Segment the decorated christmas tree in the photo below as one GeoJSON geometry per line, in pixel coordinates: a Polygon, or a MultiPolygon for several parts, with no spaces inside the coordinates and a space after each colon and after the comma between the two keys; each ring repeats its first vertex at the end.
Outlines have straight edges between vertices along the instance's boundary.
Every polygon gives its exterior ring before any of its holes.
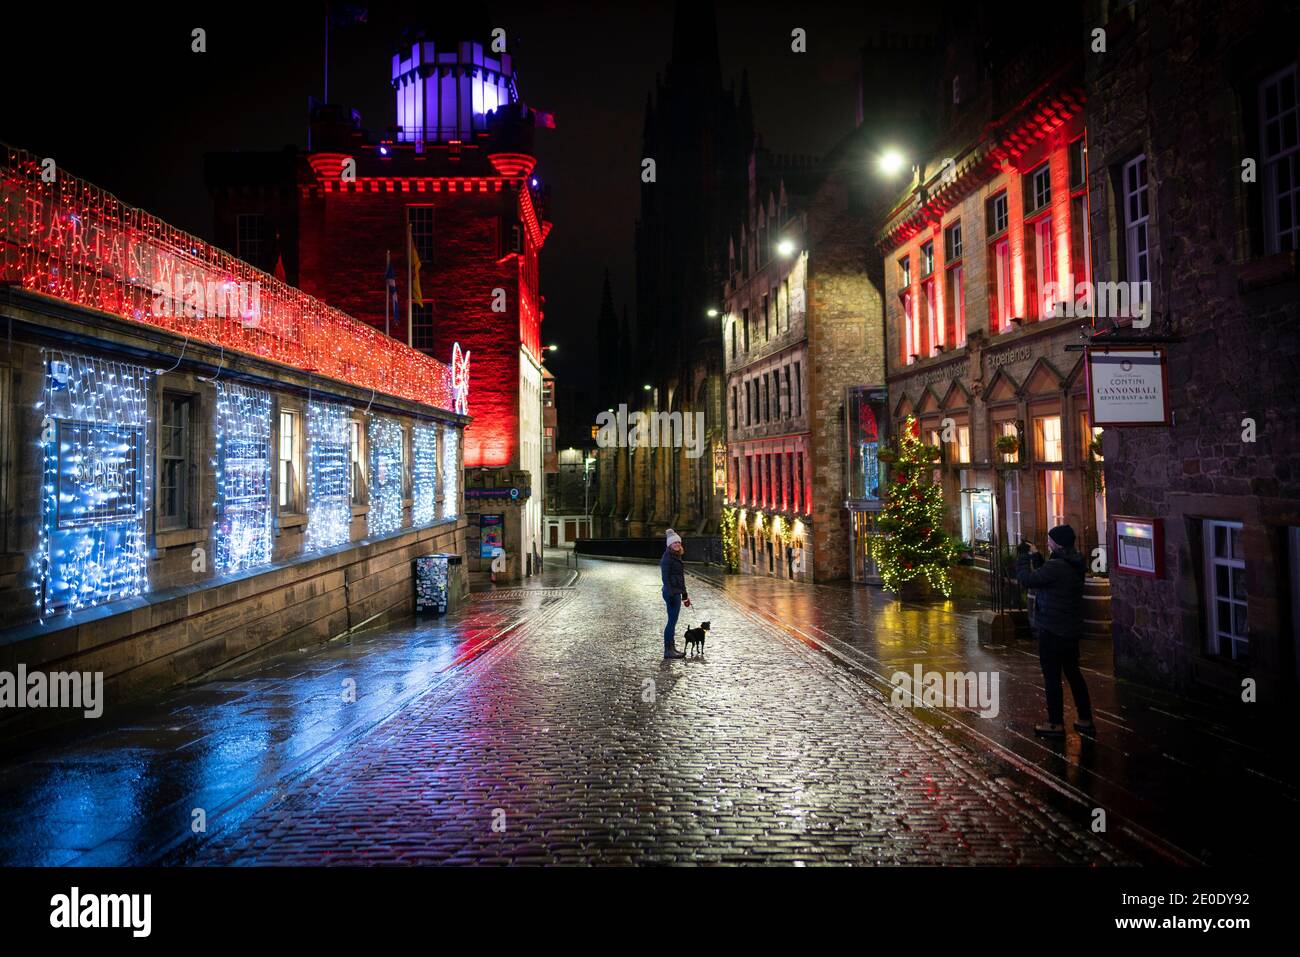
{"type": "Polygon", "coordinates": [[[903,433],[880,458],[892,465],[887,503],[879,523],[881,537],[876,544],[876,558],[883,584],[891,591],[898,592],[903,583],[924,577],[934,589],[946,597],[950,595],[952,586],[949,570],[957,558],[953,540],[943,529],[943,501],[941,488],[932,481],[931,473],[941,450],[921,441],[916,420],[909,416],[904,426],[903,433]]]}

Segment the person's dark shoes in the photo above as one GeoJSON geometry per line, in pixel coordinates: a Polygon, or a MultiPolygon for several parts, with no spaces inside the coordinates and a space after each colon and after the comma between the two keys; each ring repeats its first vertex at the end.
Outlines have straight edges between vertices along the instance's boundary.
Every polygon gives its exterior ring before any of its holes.
{"type": "Polygon", "coordinates": [[[1045,723],[1035,725],[1035,734],[1041,737],[1065,737],[1065,728],[1063,724],[1045,723]]]}
{"type": "Polygon", "coordinates": [[[670,650],[666,649],[664,655],[664,660],[673,659],[683,659],[686,657],[685,653],[674,648],[670,650]]]}
{"type": "Polygon", "coordinates": [[[1096,734],[1096,724],[1091,720],[1086,721],[1076,721],[1073,726],[1076,731],[1086,734],[1096,734]]]}

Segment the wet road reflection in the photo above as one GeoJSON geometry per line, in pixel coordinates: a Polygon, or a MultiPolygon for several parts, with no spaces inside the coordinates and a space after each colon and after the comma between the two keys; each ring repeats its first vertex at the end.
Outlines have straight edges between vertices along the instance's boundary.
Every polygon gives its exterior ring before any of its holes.
{"type": "MultiPolygon", "coordinates": [[[[1085,638],[1080,655],[1099,729],[1096,738],[1070,733],[1063,743],[1035,738],[1032,726],[1047,717],[1036,648],[1030,641],[980,646],[977,628],[978,604],[965,599],[907,605],[875,587],[844,584],[806,585],[767,578],[706,576],[756,614],[834,652],[844,666],[869,672],[883,688],[895,672],[932,671],[947,672],[998,671],[1000,713],[989,719],[970,709],[947,708],[927,717],[956,728],[968,746],[1013,755],[1015,760],[1071,787],[1202,861],[1217,863],[1251,860],[1261,845],[1300,844],[1290,823],[1300,803],[1300,776],[1292,758],[1294,748],[1277,729],[1276,716],[1226,697],[1217,702],[1183,697],[1115,678],[1111,641],[1085,638]],[[1209,813],[1233,807],[1251,809],[1245,813],[1209,813]]],[[[1076,717],[1066,689],[1066,726],[1076,717]]]]}
{"type": "Polygon", "coordinates": [[[274,791],[285,779],[314,766],[488,649],[521,621],[559,598],[557,592],[518,590],[508,596],[488,595],[445,619],[414,621],[291,653],[270,662],[250,662],[197,685],[176,689],[89,722],[82,722],[8,746],[0,761],[0,865],[114,865],[147,862],[190,833],[194,808],[204,809],[210,829],[221,815],[239,815],[259,793],[274,791]],[[355,701],[345,700],[346,681],[355,682],[355,701]]]}

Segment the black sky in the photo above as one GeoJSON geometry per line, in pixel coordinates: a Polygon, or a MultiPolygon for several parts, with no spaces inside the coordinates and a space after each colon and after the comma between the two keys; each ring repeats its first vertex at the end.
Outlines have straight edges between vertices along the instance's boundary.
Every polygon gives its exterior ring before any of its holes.
{"type": "MultiPolygon", "coordinates": [[[[262,4],[139,5],[84,8],[65,24],[55,23],[39,5],[26,8],[31,22],[9,21],[15,29],[5,44],[6,71],[17,84],[0,97],[0,140],[40,155],[199,236],[211,237],[211,206],[202,178],[204,152],[305,145],[307,97],[322,94],[324,4],[262,4]],[[207,31],[207,53],[191,53],[191,31],[198,26],[207,31]]],[[[542,255],[542,281],[546,304],[545,340],[561,347],[547,362],[557,374],[566,411],[594,409],[595,326],[604,268],[611,270],[617,309],[629,303],[634,288],[633,233],[639,187],[640,137],[645,99],[670,57],[673,4],[664,3],[492,3],[475,7],[507,31],[508,47],[515,55],[521,94],[530,105],[556,114],[557,129],[538,132],[539,173],[551,184],[554,229],[542,255]]],[[[886,9],[865,4],[724,2],[717,11],[724,83],[749,73],[757,129],[774,151],[822,154],[853,127],[856,105],[857,51],[872,30],[891,27],[886,9]],[[792,53],[789,36],[796,26],[808,31],[808,53],[792,53]]],[[[367,23],[331,33],[331,99],[360,109],[365,127],[378,132],[396,121],[389,66],[404,27],[436,15],[443,4],[371,4],[367,23]]],[[[561,433],[565,444],[581,436],[561,433]]]]}

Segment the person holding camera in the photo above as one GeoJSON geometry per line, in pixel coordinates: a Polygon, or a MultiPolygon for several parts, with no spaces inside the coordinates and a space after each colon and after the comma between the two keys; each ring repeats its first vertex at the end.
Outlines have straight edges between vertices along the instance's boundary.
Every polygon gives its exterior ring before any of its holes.
{"type": "Polygon", "coordinates": [[[1074,549],[1075,533],[1069,524],[1053,527],[1048,534],[1050,557],[1045,561],[1035,546],[1023,541],[1017,546],[1016,579],[1021,586],[1034,590],[1035,603],[1031,623],[1038,639],[1040,664],[1044,678],[1049,722],[1035,726],[1035,733],[1044,737],[1061,737],[1065,736],[1062,674],[1069,683],[1077,714],[1075,729],[1082,733],[1095,733],[1088,689],[1079,665],[1079,642],[1083,635],[1085,558],[1074,549]]]}

